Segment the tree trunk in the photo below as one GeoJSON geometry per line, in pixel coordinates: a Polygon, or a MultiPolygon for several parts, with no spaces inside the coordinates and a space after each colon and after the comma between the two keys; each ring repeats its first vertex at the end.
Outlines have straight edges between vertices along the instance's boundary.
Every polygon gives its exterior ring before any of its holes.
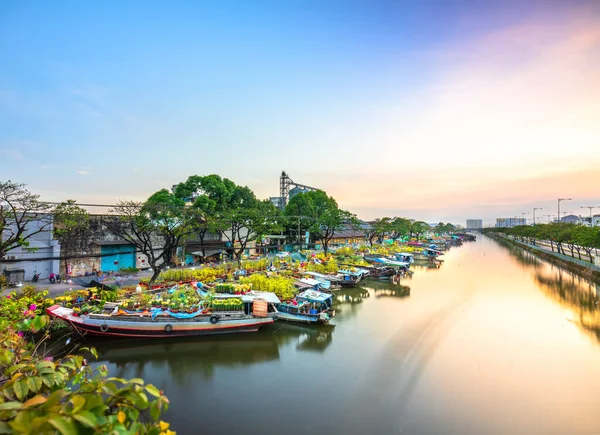
{"type": "Polygon", "coordinates": [[[153,284],[160,274],[161,270],[162,269],[157,268],[153,265],[152,267],[153,273],[149,283],[152,284],[153,284]]]}

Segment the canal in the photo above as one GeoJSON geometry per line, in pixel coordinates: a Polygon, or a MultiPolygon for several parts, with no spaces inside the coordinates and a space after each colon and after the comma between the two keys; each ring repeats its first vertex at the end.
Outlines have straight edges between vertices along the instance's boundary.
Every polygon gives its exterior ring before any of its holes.
{"type": "Polygon", "coordinates": [[[364,287],[338,293],[335,327],[315,328],[276,324],[258,333],[169,342],[126,341],[115,343],[94,343],[99,351],[99,362],[107,365],[112,376],[141,377],[165,391],[172,404],[164,417],[179,434],[519,434],[587,434],[600,432],[598,404],[600,389],[600,316],[597,303],[598,286],[518,249],[478,235],[478,240],[449,250],[440,268],[416,267],[412,279],[404,279],[401,286],[366,280],[364,287]]]}

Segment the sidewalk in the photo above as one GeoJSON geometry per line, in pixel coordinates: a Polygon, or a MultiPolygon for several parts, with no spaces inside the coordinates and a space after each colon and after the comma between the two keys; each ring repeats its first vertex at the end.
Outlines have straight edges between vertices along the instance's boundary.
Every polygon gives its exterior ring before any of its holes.
{"type": "MultiPolygon", "coordinates": [[[[74,290],[83,289],[86,288],[74,283],[68,283],[64,281],[63,282],[54,284],[50,283],[48,279],[42,279],[37,282],[26,281],[23,285],[31,285],[40,290],[45,290],[46,288],[49,292],[49,296],[54,297],[60,295],[69,290],[74,290]]],[[[143,278],[151,277],[152,272],[148,270],[140,271],[134,274],[123,276],[121,277],[121,286],[135,285],[143,278]]],[[[14,291],[19,291],[22,287],[11,286],[11,287],[3,288],[1,294],[6,295],[14,291]]],[[[100,281],[101,283],[110,286],[114,286],[117,277],[111,277],[100,281]]]]}

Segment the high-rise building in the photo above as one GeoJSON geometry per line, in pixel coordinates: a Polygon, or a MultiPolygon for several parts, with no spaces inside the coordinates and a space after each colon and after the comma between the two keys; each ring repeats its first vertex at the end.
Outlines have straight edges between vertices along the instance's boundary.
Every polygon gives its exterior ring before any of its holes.
{"type": "Polygon", "coordinates": [[[466,228],[467,230],[471,229],[475,230],[476,229],[482,229],[483,227],[482,219],[467,219],[466,222],[466,228]]]}

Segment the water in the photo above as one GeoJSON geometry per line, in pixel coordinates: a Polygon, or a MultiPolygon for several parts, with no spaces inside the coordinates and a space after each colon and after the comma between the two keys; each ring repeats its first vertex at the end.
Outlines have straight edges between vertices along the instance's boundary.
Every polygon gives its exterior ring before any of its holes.
{"type": "Polygon", "coordinates": [[[440,269],[417,268],[414,276],[399,287],[379,282],[367,281],[365,287],[339,293],[335,327],[324,328],[276,324],[257,333],[170,342],[129,341],[98,344],[101,362],[107,364],[112,375],[143,378],[166,392],[172,405],[164,417],[179,434],[283,433],[288,434],[587,434],[600,432],[600,415],[597,402],[600,391],[600,315],[596,304],[599,287],[538,259],[519,248],[506,247],[482,236],[479,241],[449,250],[440,269]]]}

